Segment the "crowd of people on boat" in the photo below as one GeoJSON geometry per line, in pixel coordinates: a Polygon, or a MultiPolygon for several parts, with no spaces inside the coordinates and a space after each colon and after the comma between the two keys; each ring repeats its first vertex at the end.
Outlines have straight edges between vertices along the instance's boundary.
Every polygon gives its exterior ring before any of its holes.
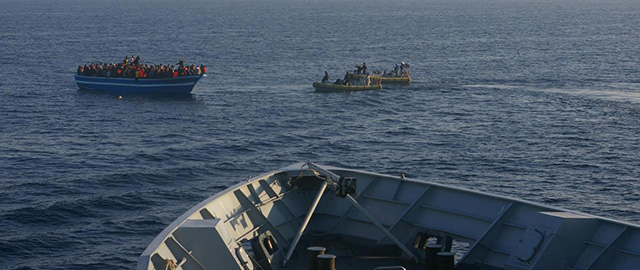
{"type": "MultiPolygon", "coordinates": [[[[369,75],[367,72],[367,67],[365,62],[361,65],[357,64],[355,70],[351,74],[348,70],[343,78],[344,79],[337,79],[333,84],[342,85],[361,84],[370,85],[370,80],[369,75]],[[353,74],[360,74],[367,76],[363,78],[354,76],[353,74]]],[[[329,83],[329,76],[327,71],[325,71],[325,74],[322,80],[322,83],[329,83]]]]}
{"type": "Polygon", "coordinates": [[[410,65],[403,62],[401,62],[400,65],[396,64],[394,70],[388,74],[386,70],[385,70],[383,75],[389,75],[395,77],[405,77],[410,75],[410,65]]]}
{"type": "MultiPolygon", "coordinates": [[[[410,65],[403,62],[399,63],[401,64],[396,64],[394,69],[390,72],[385,71],[383,73],[379,70],[374,70],[373,73],[375,75],[379,75],[395,77],[405,77],[410,75],[410,65]]],[[[356,68],[353,72],[353,73],[358,74],[369,75],[369,72],[367,72],[367,68],[366,63],[361,64],[363,65],[356,64],[356,68]]]]}
{"type": "MultiPolygon", "coordinates": [[[[332,84],[341,85],[370,85],[371,83],[371,79],[368,74],[364,77],[360,76],[356,76],[348,71],[346,71],[346,73],[343,79],[336,79],[336,81],[332,84]]],[[[327,71],[325,71],[325,74],[322,80],[322,83],[329,83],[329,76],[327,71]]]]}
{"type": "Polygon", "coordinates": [[[354,71],[355,74],[368,74],[367,72],[367,68],[366,63],[362,62],[364,63],[361,65],[357,64],[355,67],[357,68],[354,71]]]}
{"type": "MultiPolygon", "coordinates": [[[[341,85],[355,85],[353,84],[361,85],[359,84],[369,85],[372,80],[369,73],[367,70],[366,62],[361,65],[357,63],[356,68],[351,74],[348,70],[343,79],[338,79],[332,84],[341,85]],[[361,75],[365,75],[364,77],[361,75]]],[[[405,77],[410,76],[410,66],[402,61],[400,64],[396,64],[394,70],[388,73],[385,69],[384,73],[378,70],[373,70],[374,78],[375,76],[396,77],[405,77]]],[[[329,83],[329,76],[326,70],[324,76],[322,79],[322,83],[329,83]]]]}
{"type": "Polygon", "coordinates": [[[115,78],[153,79],[158,79],[173,78],[181,76],[199,76],[206,73],[206,68],[204,65],[196,66],[194,65],[186,66],[181,58],[178,63],[173,65],[165,64],[144,64],[140,63],[141,57],[126,56],[124,60],[120,63],[93,63],[78,67],[77,74],[83,76],[115,78]]]}

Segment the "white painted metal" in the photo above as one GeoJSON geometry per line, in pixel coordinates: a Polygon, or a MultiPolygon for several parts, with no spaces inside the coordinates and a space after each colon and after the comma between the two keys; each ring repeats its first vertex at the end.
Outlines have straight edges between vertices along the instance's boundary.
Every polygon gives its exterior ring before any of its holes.
{"type": "Polygon", "coordinates": [[[388,237],[400,248],[401,248],[403,252],[416,262],[418,261],[418,258],[399,240],[392,234],[374,217],[363,207],[350,195],[345,196],[353,205],[356,208],[364,215],[377,227],[388,237]]]}
{"type": "MultiPolygon", "coordinates": [[[[628,223],[526,201],[428,182],[354,170],[323,166],[334,175],[357,178],[357,204],[365,211],[359,211],[348,199],[337,197],[331,192],[324,192],[305,231],[312,235],[316,232],[342,236],[346,239],[355,239],[366,247],[383,249],[401,244],[423,262],[425,253],[413,247],[414,237],[419,233],[452,238],[461,258],[456,265],[457,270],[480,269],[540,270],[545,269],[636,269],[640,262],[640,226],[628,223]]],[[[137,270],[164,269],[166,259],[181,263],[178,269],[257,269],[254,260],[248,262],[244,243],[269,230],[282,250],[291,250],[305,215],[314,203],[304,199],[318,192],[324,181],[316,178],[312,170],[299,163],[242,182],[219,193],[195,206],[173,222],[157,236],[140,256],[137,270]]],[[[285,268],[293,267],[294,256],[285,268]]],[[[280,268],[281,260],[274,269],[280,268]]]]}
{"type": "MultiPolygon", "coordinates": [[[[413,260],[417,262],[418,258],[401,242],[394,236],[377,220],[363,207],[358,203],[358,201],[348,194],[346,198],[351,204],[365,216],[375,225],[400,248],[404,251],[403,252],[413,260]]],[[[332,181],[337,182],[340,178],[339,176],[324,168],[316,164],[310,162],[306,164],[310,169],[312,169],[317,176],[324,175],[329,176],[332,181]]],[[[315,210],[315,207],[319,201],[319,198],[317,197],[315,202],[314,200],[313,210],[315,210]]],[[[290,253],[294,250],[291,247],[284,262],[290,257],[290,253]]],[[[322,193],[326,187],[326,180],[321,187],[322,193]]],[[[299,235],[296,235],[296,239],[299,239],[299,235]]],[[[292,246],[295,247],[295,244],[292,246]]],[[[319,196],[321,196],[320,192],[319,196]]]]}
{"type": "Polygon", "coordinates": [[[297,234],[296,234],[292,243],[288,250],[288,251],[282,264],[284,266],[290,258],[294,251],[296,246],[308,224],[314,212],[324,193],[328,185],[328,181],[323,181],[317,195],[308,212],[297,234]]]}

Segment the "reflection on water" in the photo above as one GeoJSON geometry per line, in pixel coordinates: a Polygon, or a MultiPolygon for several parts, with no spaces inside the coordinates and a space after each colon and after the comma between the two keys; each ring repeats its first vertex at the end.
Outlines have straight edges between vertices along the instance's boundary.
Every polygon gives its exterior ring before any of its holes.
{"type": "Polygon", "coordinates": [[[145,1],[11,0],[0,9],[0,62],[3,66],[0,105],[0,228],[12,233],[0,233],[0,260],[13,269],[132,269],[145,246],[170,222],[198,202],[236,182],[302,160],[398,175],[401,171],[417,178],[526,199],[636,223],[640,222],[640,156],[640,109],[638,105],[640,36],[633,34],[640,22],[640,5],[629,3],[589,3],[569,1],[542,3],[493,1],[455,2],[407,1],[308,1],[303,5],[285,0],[256,2],[230,1],[149,2],[145,1]],[[131,54],[142,55],[142,61],[176,63],[181,57],[187,62],[205,64],[214,75],[200,81],[189,96],[119,95],[78,91],[73,76],[79,63],[115,62],[131,54]],[[364,61],[371,70],[387,68],[403,60],[412,66],[412,84],[405,86],[384,85],[382,90],[347,93],[317,94],[311,85],[325,74],[341,74],[364,61]]]}

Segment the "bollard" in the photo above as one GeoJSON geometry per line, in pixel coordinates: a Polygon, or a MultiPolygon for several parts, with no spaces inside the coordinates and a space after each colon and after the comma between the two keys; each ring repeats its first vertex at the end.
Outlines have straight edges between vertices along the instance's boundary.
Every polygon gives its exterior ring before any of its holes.
{"type": "Polygon", "coordinates": [[[414,247],[419,249],[423,250],[427,247],[424,246],[427,244],[428,239],[428,235],[425,233],[418,233],[414,239],[414,247]]]}
{"type": "Polygon", "coordinates": [[[332,254],[322,254],[317,256],[318,262],[318,270],[335,270],[335,262],[336,256],[332,254]]]}
{"type": "Polygon", "coordinates": [[[441,251],[442,247],[442,245],[429,243],[426,245],[425,254],[425,270],[437,270],[438,266],[437,253],[441,251]]]}
{"type": "Polygon", "coordinates": [[[317,270],[318,268],[318,261],[317,256],[323,254],[325,254],[326,248],[318,246],[307,247],[308,254],[309,256],[308,265],[308,269],[311,270],[317,270]]]}
{"type": "Polygon", "coordinates": [[[453,238],[447,235],[444,236],[440,237],[439,237],[437,243],[443,245],[443,251],[446,252],[450,252],[452,248],[452,244],[453,238]]]}
{"type": "Polygon", "coordinates": [[[438,261],[438,270],[452,270],[454,269],[455,257],[455,253],[453,252],[438,252],[437,255],[438,261]]]}

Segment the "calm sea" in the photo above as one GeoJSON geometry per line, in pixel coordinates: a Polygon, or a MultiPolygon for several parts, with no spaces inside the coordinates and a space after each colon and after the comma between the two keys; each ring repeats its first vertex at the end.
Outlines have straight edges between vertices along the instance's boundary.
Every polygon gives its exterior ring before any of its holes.
{"type": "Polygon", "coordinates": [[[83,1],[5,0],[0,3],[0,264],[6,269],[134,269],[139,254],[166,225],[193,205],[240,180],[296,162],[311,160],[321,163],[424,179],[553,205],[640,224],[640,6],[639,2],[549,1],[283,1],[83,1]],[[129,55],[140,55],[144,63],[176,63],[179,57],[190,63],[207,65],[211,72],[187,98],[112,95],[79,92],[72,77],[78,65],[93,62],[116,62],[129,55]],[[392,86],[380,91],[349,93],[315,93],[310,85],[328,71],[333,81],[362,61],[371,69],[391,69],[399,60],[412,64],[414,82],[409,86],[392,86]]]}

